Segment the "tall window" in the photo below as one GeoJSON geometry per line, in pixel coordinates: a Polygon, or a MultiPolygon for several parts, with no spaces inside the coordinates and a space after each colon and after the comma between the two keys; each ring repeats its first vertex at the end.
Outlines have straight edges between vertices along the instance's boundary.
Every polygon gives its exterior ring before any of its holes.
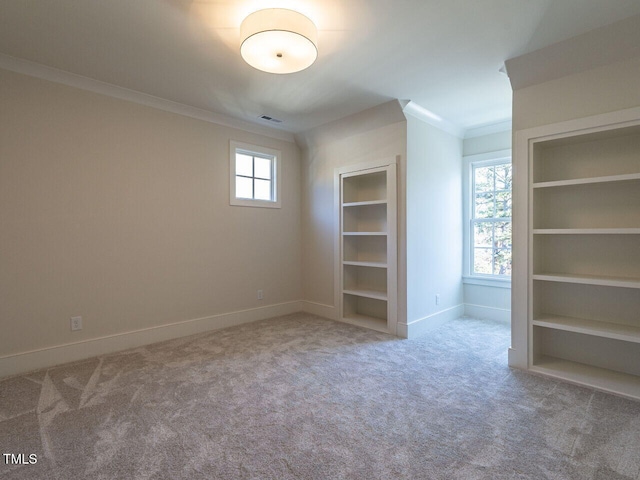
{"type": "Polygon", "coordinates": [[[280,152],[262,147],[255,146],[232,141],[230,145],[230,205],[267,207],[276,208],[280,207],[278,187],[279,158],[280,152]]]}
{"type": "Polygon", "coordinates": [[[511,222],[512,210],[512,167],[510,161],[479,162],[471,164],[472,190],[471,194],[472,202],[470,235],[471,241],[471,275],[506,277],[511,276],[512,262],[512,226],[511,222]]]}

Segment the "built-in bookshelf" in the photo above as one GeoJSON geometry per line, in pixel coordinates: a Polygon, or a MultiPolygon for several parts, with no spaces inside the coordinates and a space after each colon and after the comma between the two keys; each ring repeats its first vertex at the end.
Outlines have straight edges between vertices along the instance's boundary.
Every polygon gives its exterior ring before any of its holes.
{"type": "Polygon", "coordinates": [[[515,307],[521,316],[526,314],[527,328],[528,367],[531,371],[604,390],[640,400],[640,119],[583,129],[569,129],[526,138],[528,190],[528,265],[516,273],[527,288],[526,301],[517,301],[515,307]]]}
{"type": "Polygon", "coordinates": [[[339,201],[340,232],[339,237],[339,273],[340,319],[346,322],[377,330],[396,334],[397,296],[397,271],[396,180],[395,163],[382,164],[378,162],[374,164],[340,168],[337,172],[340,192],[339,201]]]}

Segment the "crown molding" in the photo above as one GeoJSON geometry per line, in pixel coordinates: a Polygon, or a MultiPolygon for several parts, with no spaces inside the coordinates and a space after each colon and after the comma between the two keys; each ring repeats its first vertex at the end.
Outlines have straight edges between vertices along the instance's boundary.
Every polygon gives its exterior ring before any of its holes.
{"type": "Polygon", "coordinates": [[[469,128],[465,130],[464,137],[465,139],[478,137],[492,134],[510,131],[512,130],[512,119],[501,121],[501,122],[469,128]]]}
{"type": "Polygon", "coordinates": [[[400,101],[403,108],[403,113],[406,115],[410,115],[441,130],[442,130],[459,138],[463,138],[465,133],[464,129],[445,119],[431,112],[423,107],[412,101],[400,101]]]}
{"type": "Polygon", "coordinates": [[[402,103],[396,100],[390,100],[371,108],[367,109],[312,128],[296,135],[296,139],[299,146],[303,148],[307,148],[312,145],[316,145],[326,141],[333,141],[350,136],[357,135],[372,130],[407,120],[402,110],[402,103]]]}
{"type": "Polygon", "coordinates": [[[143,105],[165,111],[215,124],[265,136],[293,143],[295,142],[293,133],[255,124],[229,116],[187,105],[111,84],[41,64],[0,53],[0,68],[22,74],[115,98],[143,105]]]}

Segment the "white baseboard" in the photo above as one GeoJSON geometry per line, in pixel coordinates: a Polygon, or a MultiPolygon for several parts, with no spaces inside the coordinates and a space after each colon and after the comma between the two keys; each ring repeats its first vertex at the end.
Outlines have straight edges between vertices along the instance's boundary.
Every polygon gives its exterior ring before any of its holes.
{"type": "Polygon", "coordinates": [[[308,301],[301,301],[302,308],[301,306],[302,311],[325,318],[333,320],[337,320],[337,311],[336,307],[329,305],[308,301]]]}
{"type": "Polygon", "coordinates": [[[64,344],[0,357],[0,378],[23,373],[64,363],[106,354],[181,337],[242,324],[278,316],[285,315],[305,310],[303,304],[309,302],[294,301],[279,304],[215,315],[209,317],[194,319],[96,338],[73,343],[64,344]]]}
{"type": "Polygon", "coordinates": [[[464,304],[457,305],[417,320],[411,322],[407,324],[403,323],[397,323],[397,336],[404,338],[414,338],[436,328],[449,321],[463,316],[465,310],[464,308],[464,304]]]}
{"type": "Polygon", "coordinates": [[[513,347],[509,347],[508,352],[508,365],[513,368],[516,368],[526,370],[528,369],[526,355],[523,359],[519,351],[515,350],[513,347]]]}
{"type": "Polygon", "coordinates": [[[511,309],[503,309],[481,305],[465,304],[464,307],[464,314],[467,316],[480,319],[487,319],[509,324],[511,323],[511,309]]]}

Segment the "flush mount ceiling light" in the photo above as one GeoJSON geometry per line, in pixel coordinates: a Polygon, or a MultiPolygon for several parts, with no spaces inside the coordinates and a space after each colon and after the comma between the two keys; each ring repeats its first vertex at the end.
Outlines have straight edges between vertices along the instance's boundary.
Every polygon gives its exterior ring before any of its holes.
{"type": "Polygon", "coordinates": [[[270,73],[281,74],[294,73],[305,69],[314,63],[317,57],[317,29],[313,22],[305,16],[292,10],[275,8],[256,11],[245,18],[241,25],[241,55],[248,64],[259,70],[270,73]]]}

